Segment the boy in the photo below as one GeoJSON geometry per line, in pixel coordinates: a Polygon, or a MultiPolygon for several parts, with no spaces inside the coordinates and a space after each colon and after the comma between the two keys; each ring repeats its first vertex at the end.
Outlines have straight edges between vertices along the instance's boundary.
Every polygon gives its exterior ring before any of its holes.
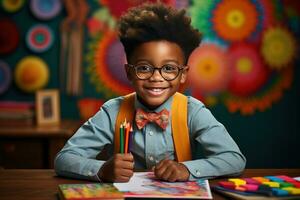
{"type": "MultiPolygon", "coordinates": [[[[97,114],[88,120],[67,143],[57,156],[55,162],[55,170],[58,175],[108,182],[127,182],[133,174],[133,169],[152,169],[158,179],[168,181],[181,181],[194,180],[198,178],[211,178],[223,175],[231,175],[239,173],[244,169],[246,160],[222,124],[217,121],[201,102],[191,97],[187,97],[187,105],[179,108],[177,115],[172,115],[174,97],[180,85],[186,81],[188,68],[186,65],[189,55],[200,43],[200,33],[191,27],[189,18],[184,15],[185,11],[179,11],[161,4],[144,4],[129,11],[121,17],[119,25],[119,36],[125,50],[128,62],[125,66],[126,73],[135,90],[134,105],[136,122],[133,121],[133,136],[131,153],[122,154],[113,152],[116,128],[116,122],[124,97],[115,98],[105,103],[97,114]],[[188,133],[181,132],[183,138],[187,135],[189,147],[183,147],[176,145],[175,132],[171,119],[181,114],[180,109],[187,107],[187,121],[188,133]],[[192,146],[191,158],[180,161],[179,157],[181,152],[176,148],[180,148],[184,151],[192,146]],[[96,158],[99,153],[106,151],[110,155],[107,161],[102,159],[98,160],[96,158]],[[153,118],[160,120],[151,120],[147,123],[143,123],[141,117],[150,116],[145,113],[149,111],[153,118]],[[201,155],[197,155],[200,146],[202,150],[201,155]],[[156,116],[157,113],[163,114],[165,118],[159,118],[163,115],[156,116]]],[[[177,126],[180,130],[186,122],[177,126]]]]}

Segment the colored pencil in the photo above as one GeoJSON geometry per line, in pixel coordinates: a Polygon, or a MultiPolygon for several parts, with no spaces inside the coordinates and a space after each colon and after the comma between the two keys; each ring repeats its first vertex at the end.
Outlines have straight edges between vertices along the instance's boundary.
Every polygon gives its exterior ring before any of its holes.
{"type": "Polygon", "coordinates": [[[130,128],[129,135],[128,150],[128,152],[131,152],[132,150],[133,136],[133,130],[132,125],[130,128]]]}
{"type": "Polygon", "coordinates": [[[125,153],[123,152],[124,150],[124,128],[122,123],[120,126],[120,153],[125,153]]]}
{"type": "Polygon", "coordinates": [[[129,135],[130,128],[131,126],[129,122],[128,122],[125,127],[125,153],[128,153],[128,149],[129,135]]]}

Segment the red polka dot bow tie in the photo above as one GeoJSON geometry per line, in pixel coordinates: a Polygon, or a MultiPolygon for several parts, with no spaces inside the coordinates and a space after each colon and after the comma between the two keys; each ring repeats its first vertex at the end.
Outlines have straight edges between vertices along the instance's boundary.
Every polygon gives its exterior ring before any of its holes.
{"type": "Polygon", "coordinates": [[[137,109],[135,119],[138,129],[142,129],[148,122],[153,122],[155,123],[163,129],[165,130],[168,124],[169,112],[168,110],[164,109],[158,113],[152,112],[145,112],[145,111],[141,109],[137,109]]]}

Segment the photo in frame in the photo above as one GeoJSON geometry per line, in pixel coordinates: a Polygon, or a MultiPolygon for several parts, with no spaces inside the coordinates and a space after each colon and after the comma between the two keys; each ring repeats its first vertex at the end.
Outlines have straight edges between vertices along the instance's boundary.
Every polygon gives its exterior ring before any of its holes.
{"type": "Polygon", "coordinates": [[[37,125],[52,125],[59,124],[60,122],[60,100],[59,91],[56,89],[49,89],[47,90],[40,90],[36,92],[36,107],[37,125]]]}

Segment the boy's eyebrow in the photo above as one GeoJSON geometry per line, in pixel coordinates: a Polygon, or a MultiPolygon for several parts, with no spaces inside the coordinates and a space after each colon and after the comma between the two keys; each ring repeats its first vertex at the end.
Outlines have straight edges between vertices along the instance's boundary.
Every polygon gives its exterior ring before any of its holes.
{"type": "Polygon", "coordinates": [[[136,62],[152,62],[144,58],[140,59],[137,59],[136,62]]]}

